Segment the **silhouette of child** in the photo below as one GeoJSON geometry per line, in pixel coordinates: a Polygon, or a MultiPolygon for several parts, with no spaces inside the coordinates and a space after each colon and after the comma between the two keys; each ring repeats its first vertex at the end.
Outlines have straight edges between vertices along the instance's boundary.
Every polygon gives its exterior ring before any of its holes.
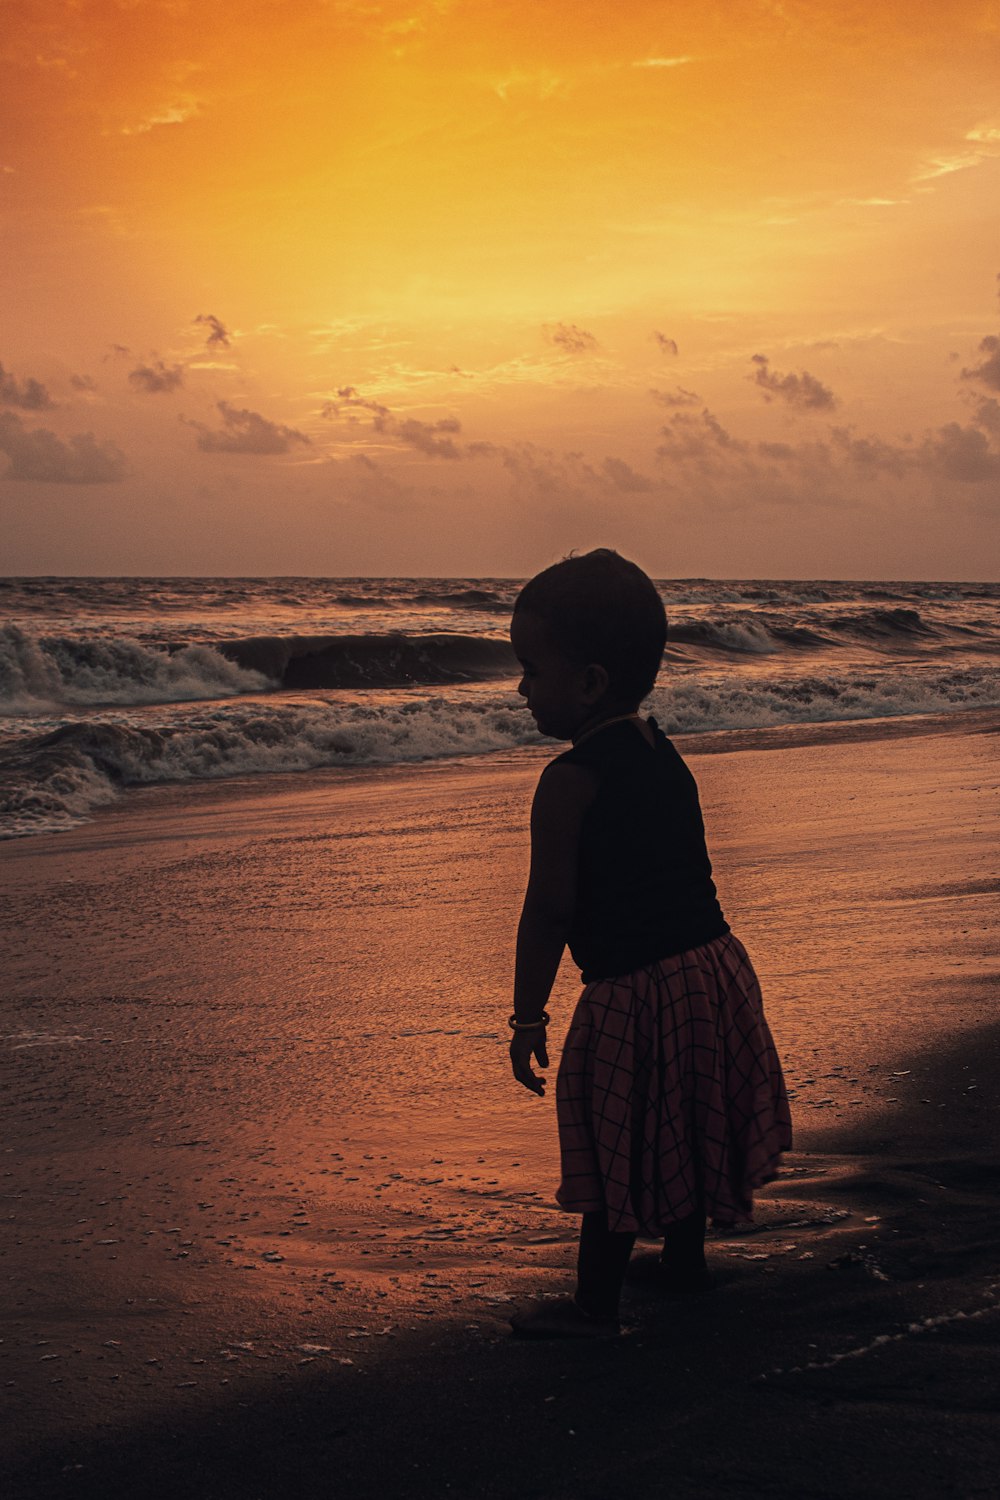
{"type": "Polygon", "coordinates": [[[784,1084],[750,959],[729,928],[716,897],[694,777],[655,721],[636,712],[655,681],[666,639],[666,616],[657,589],[639,567],[605,548],[558,562],[526,583],[515,604],[510,637],[524,673],[518,688],[541,733],[573,744],[543,770],[532,805],[530,875],[518,929],[510,1054],[514,1077],[539,1096],[546,1084],[531,1066],[548,1067],[545,1008],[565,945],[581,969],[583,984],[558,1068],[556,1092],[562,1175],[556,1201],[582,1216],[575,1297],[542,1301],[511,1319],[515,1334],[526,1337],[591,1337],[617,1334],[621,1290],[636,1234],[663,1238],[662,1281],[674,1293],[698,1292],[711,1285],[703,1252],[706,1217],[721,1225],[751,1217],[753,1189],[773,1178],[792,1131],[784,1084]]]}

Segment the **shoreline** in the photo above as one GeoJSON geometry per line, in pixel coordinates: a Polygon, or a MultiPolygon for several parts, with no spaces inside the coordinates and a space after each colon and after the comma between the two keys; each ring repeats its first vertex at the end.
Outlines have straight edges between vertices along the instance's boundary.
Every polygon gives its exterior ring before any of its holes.
{"type": "MultiPolygon", "coordinates": [[[[576,1220],[555,1208],[553,1103],[515,1094],[504,1072],[503,1009],[531,786],[547,753],[416,767],[253,790],[214,784],[146,788],[69,833],[13,842],[0,881],[14,922],[7,936],[2,1167],[9,1228],[0,1262],[7,1293],[0,1361],[8,1424],[0,1451],[14,1500],[61,1495],[321,1496],[340,1483],[355,1496],[614,1497],[664,1485],[686,1500],[745,1492],[782,1496],[990,1494],[995,1481],[1000,1272],[994,1247],[998,1130],[995,812],[1000,770],[982,733],[934,733],[693,755],[727,914],[751,946],[793,1094],[797,1143],[748,1233],[710,1237],[719,1290],[693,1305],[658,1304],[637,1257],[621,1342],[601,1347],[519,1345],[504,1330],[513,1303],[571,1280],[576,1220]]],[[[577,983],[564,968],[553,1001],[565,1018],[577,983]]]]}
{"type": "MultiPolygon", "coordinates": [[[[401,778],[497,771],[504,773],[510,767],[539,767],[559,752],[558,741],[489,752],[421,760],[305,768],[297,770],[247,773],[215,778],[127,783],[116,786],[113,800],[96,804],[76,823],[58,830],[0,835],[0,845],[11,846],[28,843],[33,847],[50,838],[63,844],[68,836],[129,811],[135,802],[172,800],[196,803],[206,799],[259,799],[328,785],[350,788],[357,783],[401,778]]],[[[803,749],[813,746],[868,743],[943,735],[1000,734],[1000,706],[931,714],[902,715],[880,718],[825,721],[675,734],[669,737],[685,757],[736,754],[747,751],[803,749]]]]}

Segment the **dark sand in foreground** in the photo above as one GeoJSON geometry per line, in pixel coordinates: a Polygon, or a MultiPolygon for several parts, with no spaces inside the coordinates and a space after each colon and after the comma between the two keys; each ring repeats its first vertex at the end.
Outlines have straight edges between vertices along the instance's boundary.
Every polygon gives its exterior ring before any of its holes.
{"type": "MultiPolygon", "coordinates": [[[[661,1303],[637,1255],[621,1341],[593,1347],[518,1344],[504,1330],[514,1301],[571,1286],[576,1220],[557,1211],[554,1108],[512,1084],[504,1055],[511,941],[526,864],[526,808],[541,759],[528,755],[364,774],[333,773],[132,793],[86,828],[6,846],[0,887],[11,922],[4,948],[0,1382],[4,1494],[16,1496],[524,1496],[994,1496],[1000,1447],[1000,1269],[997,1248],[1000,1100],[996,852],[999,768],[994,723],[977,715],[944,732],[828,741],[694,756],[724,906],[762,974],[770,1020],[793,1092],[797,1143],[750,1231],[712,1239],[718,1291],[688,1304],[661,1303]]],[[[565,968],[552,1004],[559,1036],[577,986],[565,968]]]]}

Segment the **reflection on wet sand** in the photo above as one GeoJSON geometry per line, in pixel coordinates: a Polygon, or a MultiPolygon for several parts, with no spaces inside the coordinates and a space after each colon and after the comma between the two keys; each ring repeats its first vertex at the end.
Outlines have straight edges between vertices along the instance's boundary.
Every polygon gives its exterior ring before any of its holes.
{"type": "MultiPolygon", "coordinates": [[[[794,1092],[797,1144],[749,1230],[710,1237],[718,1290],[692,1304],[662,1303],[640,1246],[626,1293],[629,1334],[612,1353],[518,1350],[504,1333],[512,1303],[571,1279],[576,1223],[552,1205],[556,1172],[553,1104],[517,1092],[507,1075],[503,1019],[534,760],[289,783],[197,789],[182,807],[151,789],[79,831],[14,847],[2,879],[10,911],[4,1027],[7,1316],[0,1356],[16,1495],[56,1494],[81,1463],[74,1493],[125,1494],[141,1469],[145,1493],[326,1493],[311,1478],[333,1465],[355,1494],[515,1494],[518,1476],[505,1443],[531,1443],[538,1495],[631,1493],[670,1463],[681,1495],[719,1495],[732,1487],[790,1496],[844,1492],[860,1445],[883,1433],[862,1493],[934,1495],[959,1472],[976,1494],[996,1373],[996,1011],[995,742],[990,735],[936,735],[707,756],[697,765],[724,905],[762,972],[770,1019],[794,1092]],[[613,1481],[599,1433],[611,1401],[624,1434],[613,1481]],[[630,1416],[655,1388],[664,1426],[656,1437],[630,1416]],[[610,1393],[601,1361],[616,1362],[610,1393]]],[[[553,1002],[563,1021],[576,988],[565,971],[553,1002]]]]}

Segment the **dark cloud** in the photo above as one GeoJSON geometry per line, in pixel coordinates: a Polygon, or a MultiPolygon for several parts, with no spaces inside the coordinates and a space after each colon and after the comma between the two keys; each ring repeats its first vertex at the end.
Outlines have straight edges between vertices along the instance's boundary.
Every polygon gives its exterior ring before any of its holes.
{"type": "Polygon", "coordinates": [[[209,330],[206,340],[206,347],[210,349],[228,349],[231,345],[231,336],[229,331],[216,315],[199,314],[193,321],[197,324],[205,324],[209,330]]]}
{"type": "Polygon", "coordinates": [[[550,342],[567,353],[575,355],[593,352],[599,347],[596,337],[590,332],[575,325],[560,323],[553,325],[544,325],[543,332],[550,342]]]}
{"type": "Polygon", "coordinates": [[[874,436],[855,437],[853,429],[831,426],[830,431],[833,449],[859,469],[870,473],[881,472],[900,477],[906,469],[912,466],[912,451],[894,445],[874,436]]]}
{"type": "Polygon", "coordinates": [[[96,383],[93,378],[87,375],[72,374],[70,377],[70,383],[75,390],[91,392],[96,390],[96,383]]]}
{"type": "Polygon", "coordinates": [[[656,449],[657,457],[678,462],[691,461],[702,464],[719,458],[722,454],[741,455],[747,453],[749,445],[744,441],[734,438],[711,412],[706,408],[697,417],[687,412],[677,412],[661,430],[664,440],[656,449]]]}
{"type": "Polygon", "coordinates": [[[139,366],[129,373],[128,381],[136,389],[150,394],[168,393],[177,389],[183,384],[183,368],[179,365],[167,366],[161,359],[155,359],[151,363],[139,366]]]}
{"type": "Polygon", "coordinates": [[[5,453],[10,463],[5,478],[10,480],[80,484],[110,483],[121,480],[125,476],[126,464],[125,455],[111,442],[99,443],[91,433],[79,434],[63,440],[46,428],[27,429],[14,413],[1,413],[0,418],[0,452],[5,453]]]}
{"type": "Polygon", "coordinates": [[[677,357],[679,352],[677,343],[674,339],[667,336],[658,330],[653,330],[652,337],[660,349],[662,353],[677,357]]]}
{"type": "Polygon", "coordinates": [[[426,454],[451,459],[460,459],[464,454],[450,435],[461,432],[461,425],[456,418],[444,418],[432,424],[414,419],[407,419],[395,422],[392,431],[401,441],[426,454]]]}
{"type": "Polygon", "coordinates": [[[975,425],[990,433],[1000,440],[1000,403],[994,398],[986,398],[978,401],[972,421],[975,425]]]}
{"type": "Polygon", "coordinates": [[[328,400],[321,409],[320,415],[326,419],[341,417],[346,410],[349,418],[355,420],[352,415],[352,408],[370,412],[376,420],[377,430],[384,430],[378,424],[391,418],[391,412],[388,407],[371,399],[362,397],[355,386],[347,385],[337,389],[336,399],[328,400]]]}
{"type": "Polygon", "coordinates": [[[777,461],[793,461],[799,457],[800,451],[796,446],[785,443],[761,441],[757,443],[756,450],[759,455],[765,458],[777,461]]]}
{"type": "Polygon", "coordinates": [[[806,371],[781,375],[771,370],[768,357],[756,353],[751,359],[756,367],[754,373],[748,378],[761,389],[765,399],[769,401],[777,397],[798,410],[832,410],[837,404],[834,394],[815,377],[806,371]]]}
{"type": "Polygon", "coordinates": [[[238,409],[223,400],[216,403],[224,424],[221,429],[212,430],[200,422],[184,419],[198,431],[197,445],[203,451],[263,455],[276,455],[288,452],[294,443],[310,444],[310,440],[306,435],[290,427],[275,423],[248,409],[238,409]]]}
{"type": "Polygon", "coordinates": [[[51,408],[55,405],[44,385],[37,380],[30,377],[20,382],[0,364],[0,404],[16,407],[28,411],[37,411],[51,408]]]}
{"type": "Polygon", "coordinates": [[[603,472],[610,480],[615,488],[626,493],[641,493],[648,492],[654,488],[653,481],[646,476],[632,469],[628,463],[619,458],[611,456],[605,458],[601,467],[603,472]]]}
{"type": "Polygon", "coordinates": [[[700,404],[701,398],[698,394],[678,386],[673,392],[650,388],[649,395],[660,404],[669,408],[674,408],[700,404]]]}
{"type": "Polygon", "coordinates": [[[320,415],[326,418],[346,417],[351,421],[358,421],[355,412],[360,411],[371,413],[373,429],[430,456],[458,459],[469,456],[479,456],[455,443],[454,437],[462,431],[458,418],[446,417],[431,423],[414,418],[398,419],[385,404],[362,396],[355,387],[349,385],[337,389],[336,398],[325,402],[320,415]]]}
{"type": "Polygon", "coordinates": [[[977,426],[964,426],[952,421],[941,428],[924,444],[924,456],[932,467],[948,478],[966,484],[974,484],[1000,480],[1000,454],[991,444],[987,433],[977,426]]]}
{"type": "Polygon", "coordinates": [[[988,335],[979,343],[978,352],[985,356],[980,364],[971,368],[962,368],[961,379],[968,381],[975,381],[995,390],[1000,390],[1000,337],[988,335]]]}
{"type": "Polygon", "coordinates": [[[119,343],[112,343],[109,347],[109,352],[102,357],[103,363],[110,359],[118,359],[131,358],[131,351],[129,347],[119,343]]]}

